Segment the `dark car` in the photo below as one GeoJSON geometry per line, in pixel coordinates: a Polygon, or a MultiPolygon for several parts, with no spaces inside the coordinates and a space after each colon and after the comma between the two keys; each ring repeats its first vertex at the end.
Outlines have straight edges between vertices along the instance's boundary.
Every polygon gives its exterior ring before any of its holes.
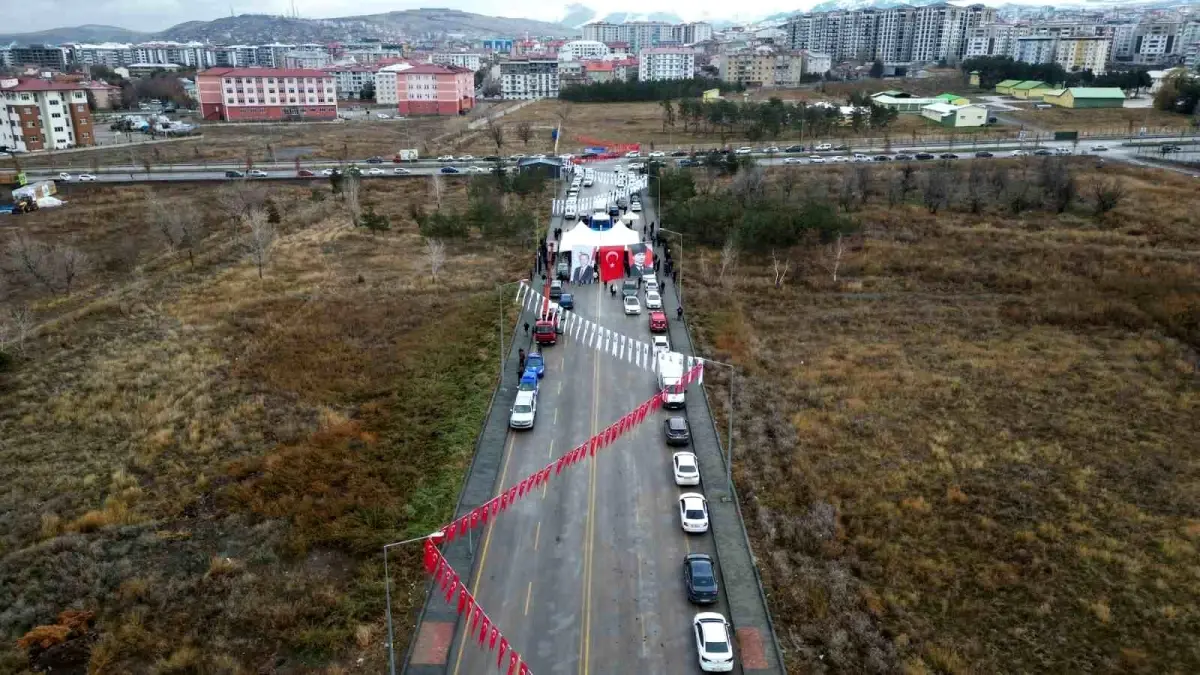
{"type": "Polygon", "coordinates": [[[902,153],[895,155],[894,159],[898,161],[909,161],[915,158],[911,154],[902,153]]]}
{"type": "Polygon", "coordinates": [[[887,155],[877,155],[873,157],[873,161],[879,162],[890,161],[891,157],[887,155]]]}
{"type": "Polygon", "coordinates": [[[483,156],[482,161],[491,162],[496,162],[502,159],[498,156],[493,155],[483,156]]]}
{"type": "Polygon", "coordinates": [[[935,158],[934,154],[928,153],[918,153],[915,155],[915,159],[920,160],[931,160],[935,158]]]}
{"type": "Polygon", "coordinates": [[[687,157],[689,153],[686,151],[678,150],[671,153],[670,154],[671,157],[687,157]]]}
{"type": "Polygon", "coordinates": [[[559,304],[562,309],[574,309],[573,295],[569,293],[562,293],[559,299],[559,304]]]}
{"type": "Polygon", "coordinates": [[[243,172],[235,170],[226,170],[225,173],[225,177],[230,178],[241,178],[245,176],[243,172]]]}
{"type": "Polygon", "coordinates": [[[939,157],[944,160],[951,160],[958,159],[959,155],[952,153],[942,153],[939,157]]]}
{"type": "Polygon", "coordinates": [[[583,154],[582,153],[581,158],[586,159],[594,159],[598,157],[597,153],[591,152],[587,152],[583,154]]]}
{"type": "Polygon", "coordinates": [[[621,291],[622,297],[629,296],[638,296],[638,281],[626,279],[622,284],[621,291]]]}
{"type": "Polygon", "coordinates": [[[700,162],[692,159],[681,159],[677,161],[677,167],[691,167],[700,166],[700,162]]]}
{"type": "Polygon", "coordinates": [[[1051,150],[1042,148],[1037,150],[1032,154],[1039,156],[1049,156],[1055,154],[1051,150]]]}
{"type": "Polygon", "coordinates": [[[447,174],[458,174],[462,172],[459,169],[454,167],[443,167],[440,169],[440,173],[447,174]]]}
{"type": "Polygon", "coordinates": [[[313,171],[305,169],[301,169],[296,173],[300,177],[314,177],[315,175],[313,171]]]}
{"type": "Polygon", "coordinates": [[[551,282],[549,290],[549,298],[556,301],[560,299],[563,292],[563,282],[560,280],[555,280],[551,282]]]}
{"type": "Polygon", "coordinates": [[[718,585],[711,556],[699,553],[685,555],[683,566],[683,576],[689,602],[697,604],[711,604],[716,602],[718,598],[718,585]]]}
{"type": "Polygon", "coordinates": [[[570,266],[566,261],[560,262],[556,265],[556,278],[563,280],[568,280],[570,277],[570,266]]]}
{"type": "Polygon", "coordinates": [[[384,159],[381,157],[375,156],[367,159],[365,163],[372,164],[380,164],[384,163],[384,159]]]}
{"type": "Polygon", "coordinates": [[[989,158],[994,157],[993,153],[985,151],[979,151],[975,153],[975,157],[980,158],[989,158]]]}
{"type": "Polygon", "coordinates": [[[690,430],[687,419],[681,416],[674,416],[667,419],[664,423],[664,432],[668,446],[687,446],[690,442],[690,430]]]}
{"type": "Polygon", "coordinates": [[[805,151],[805,147],[802,145],[795,145],[784,148],[784,152],[790,153],[803,152],[805,151]]]}
{"type": "Polygon", "coordinates": [[[846,151],[850,150],[850,147],[846,145],[838,145],[834,147],[833,148],[834,151],[846,151]]]}

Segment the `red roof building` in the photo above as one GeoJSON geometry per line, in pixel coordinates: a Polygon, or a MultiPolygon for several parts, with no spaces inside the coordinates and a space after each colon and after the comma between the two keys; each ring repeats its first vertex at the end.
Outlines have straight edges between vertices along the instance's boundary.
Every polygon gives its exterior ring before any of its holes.
{"type": "Polygon", "coordinates": [[[383,68],[376,75],[376,101],[381,104],[396,103],[399,115],[452,115],[463,114],[475,107],[474,71],[456,66],[422,63],[397,65],[383,68]]]}
{"type": "Polygon", "coordinates": [[[85,88],[79,83],[32,79],[14,79],[0,79],[0,147],[10,151],[29,152],[95,145],[94,124],[85,88]]]}
{"type": "Polygon", "coordinates": [[[333,75],[320,70],[302,69],[238,68],[214,68],[198,72],[196,77],[197,89],[203,119],[211,121],[274,121],[331,120],[337,117],[336,79],[333,75]]]}

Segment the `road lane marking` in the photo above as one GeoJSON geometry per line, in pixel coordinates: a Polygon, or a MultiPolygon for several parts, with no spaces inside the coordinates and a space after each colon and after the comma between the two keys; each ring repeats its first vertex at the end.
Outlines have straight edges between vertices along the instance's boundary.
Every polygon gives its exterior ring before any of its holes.
{"type": "Polygon", "coordinates": [[[558,382],[557,390],[557,394],[561,396],[562,382],[560,382],[562,381],[558,382]]]}
{"type": "Polygon", "coordinates": [[[540,537],[540,522],[539,520],[536,526],[535,533],[534,551],[538,550],[539,541],[540,537]]]}
{"type": "MultiPolygon", "coordinates": [[[[486,562],[492,535],[494,531],[496,521],[493,519],[489,524],[484,540],[479,565],[476,571],[474,580],[471,585],[471,591],[475,598],[479,596],[480,583],[486,562]]],[[[515,435],[510,433],[508,446],[505,453],[500,480],[494,496],[499,496],[504,489],[508,466],[515,440],[515,435]]],[[[468,631],[463,630],[457,652],[453,674],[458,675],[461,666],[461,662],[468,631]]]]}
{"type": "Polygon", "coordinates": [[[550,442],[549,447],[549,451],[548,453],[550,458],[553,458],[554,450],[554,440],[553,438],[550,442]]]}
{"type": "Polygon", "coordinates": [[[558,408],[555,408],[554,412],[553,425],[556,425],[557,423],[558,412],[558,408]]]}
{"type": "MultiPolygon", "coordinates": [[[[584,547],[584,578],[583,589],[584,593],[583,620],[581,635],[580,658],[580,671],[582,675],[588,675],[590,667],[590,623],[591,591],[593,567],[595,517],[595,505],[597,478],[597,456],[592,456],[589,466],[589,503],[585,528],[584,547]]],[[[591,435],[596,436],[598,423],[598,379],[600,359],[593,354],[592,408],[591,413],[591,435]]],[[[598,284],[595,290],[598,302],[598,320],[603,312],[603,301],[598,284]]]]}
{"type": "Polygon", "coordinates": [[[525,600],[524,609],[524,615],[527,616],[531,597],[532,585],[532,581],[530,581],[527,588],[527,595],[525,600]]]}

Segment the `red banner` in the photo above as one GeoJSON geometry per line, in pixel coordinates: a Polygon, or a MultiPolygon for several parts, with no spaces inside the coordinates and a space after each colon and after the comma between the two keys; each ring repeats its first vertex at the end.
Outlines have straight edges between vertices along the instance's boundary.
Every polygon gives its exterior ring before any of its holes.
{"type": "Polygon", "coordinates": [[[605,283],[621,278],[624,274],[624,267],[625,251],[623,246],[604,246],[599,248],[597,259],[599,266],[600,280],[605,283]]]}

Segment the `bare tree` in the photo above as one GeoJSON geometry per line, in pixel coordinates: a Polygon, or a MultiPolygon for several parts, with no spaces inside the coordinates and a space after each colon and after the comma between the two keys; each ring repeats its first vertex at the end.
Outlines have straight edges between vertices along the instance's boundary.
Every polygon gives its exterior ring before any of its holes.
{"type": "Polygon", "coordinates": [[[986,180],[983,171],[979,162],[971,162],[970,166],[966,179],[963,184],[966,194],[966,202],[971,213],[978,214],[982,212],[985,197],[984,192],[984,187],[986,180]]]}
{"type": "Polygon", "coordinates": [[[783,283],[790,268],[790,258],[786,259],[781,266],[774,250],[772,250],[771,254],[773,265],[773,271],[774,287],[777,289],[782,288],[783,283]]]}
{"type": "Polygon", "coordinates": [[[560,138],[563,131],[566,127],[575,110],[574,104],[568,101],[559,101],[555,109],[555,116],[559,123],[560,138]]]}
{"type": "Polygon", "coordinates": [[[20,353],[24,353],[24,343],[34,327],[34,318],[32,313],[28,308],[23,306],[10,311],[5,321],[0,322],[0,345],[14,344],[20,353]]]}
{"type": "Polygon", "coordinates": [[[1103,183],[1096,181],[1091,188],[1095,199],[1095,216],[1102,216],[1116,208],[1125,196],[1125,191],[1123,185],[1115,178],[1103,183]]]}
{"type": "Polygon", "coordinates": [[[735,178],[731,187],[732,192],[743,206],[756,201],[762,194],[765,188],[765,179],[762,169],[756,166],[751,166],[739,172],[735,178]]]}
{"type": "Polygon", "coordinates": [[[522,141],[524,145],[527,145],[533,137],[533,127],[527,120],[516,124],[516,136],[522,141]]]}
{"type": "Polygon", "coordinates": [[[442,205],[443,184],[439,173],[430,174],[430,187],[436,206],[440,209],[442,205]]]}
{"type": "Polygon", "coordinates": [[[730,235],[723,247],[721,253],[721,263],[719,275],[719,280],[723,281],[727,269],[732,266],[736,266],[738,252],[734,236],[730,235]]]}
{"type": "Polygon", "coordinates": [[[31,240],[18,233],[11,241],[6,253],[9,266],[15,271],[43,287],[51,293],[69,295],[79,277],[86,272],[89,266],[89,259],[87,255],[75,248],[62,244],[51,245],[35,240],[31,240]]]}
{"type": "Polygon", "coordinates": [[[900,171],[900,182],[899,187],[900,189],[901,201],[907,201],[909,194],[916,188],[915,169],[911,164],[905,164],[900,171]]]}
{"type": "Polygon", "coordinates": [[[251,257],[257,267],[259,279],[263,279],[264,266],[269,262],[276,239],[276,232],[273,224],[269,222],[266,213],[260,210],[256,210],[242,217],[242,223],[249,232],[248,245],[251,257]]]}
{"type": "Polygon", "coordinates": [[[1060,158],[1046,158],[1041,167],[1043,193],[1058,214],[1066,211],[1074,201],[1077,194],[1077,184],[1068,164],[1060,158]]]}
{"type": "Polygon", "coordinates": [[[227,220],[238,223],[252,212],[263,209],[267,195],[264,188],[244,181],[236,181],[230,183],[221,189],[217,199],[218,207],[227,220]]]}
{"type": "Polygon", "coordinates": [[[792,166],[785,166],[783,170],[779,175],[779,179],[778,183],[781,191],[785,199],[789,199],[799,183],[800,176],[798,171],[792,166]]]}
{"type": "Polygon", "coordinates": [[[436,283],[439,273],[445,261],[445,247],[444,242],[439,239],[433,238],[425,240],[426,248],[426,252],[430,264],[431,274],[436,283]]]}
{"type": "Polygon", "coordinates": [[[868,166],[864,165],[855,168],[855,175],[860,202],[864,207],[869,199],[871,186],[873,181],[872,169],[868,166]]]}
{"type": "Polygon", "coordinates": [[[70,294],[76,280],[88,270],[90,265],[90,258],[80,250],[68,246],[56,245],[53,250],[59,279],[66,295],[70,294]]]}
{"type": "Polygon", "coordinates": [[[926,175],[926,179],[923,194],[923,202],[930,214],[936,214],[938,210],[948,205],[950,181],[949,173],[945,170],[939,168],[929,171],[926,175]]]}
{"type": "Polygon", "coordinates": [[[846,249],[844,237],[841,233],[838,233],[834,241],[830,243],[826,250],[823,265],[831,274],[833,282],[837,283],[840,266],[846,249]]]}
{"type": "Polygon", "coordinates": [[[351,172],[346,175],[342,187],[342,197],[352,226],[356,227],[360,225],[362,221],[363,210],[361,200],[361,178],[355,173],[351,172]]]}
{"type": "Polygon", "coordinates": [[[849,212],[853,207],[856,200],[855,189],[856,183],[854,175],[850,172],[846,172],[842,174],[841,188],[838,191],[838,202],[844,211],[849,212]]]}
{"type": "Polygon", "coordinates": [[[501,154],[500,153],[504,144],[504,129],[502,124],[497,122],[496,118],[488,117],[486,125],[486,132],[496,149],[497,154],[501,154]]]}

